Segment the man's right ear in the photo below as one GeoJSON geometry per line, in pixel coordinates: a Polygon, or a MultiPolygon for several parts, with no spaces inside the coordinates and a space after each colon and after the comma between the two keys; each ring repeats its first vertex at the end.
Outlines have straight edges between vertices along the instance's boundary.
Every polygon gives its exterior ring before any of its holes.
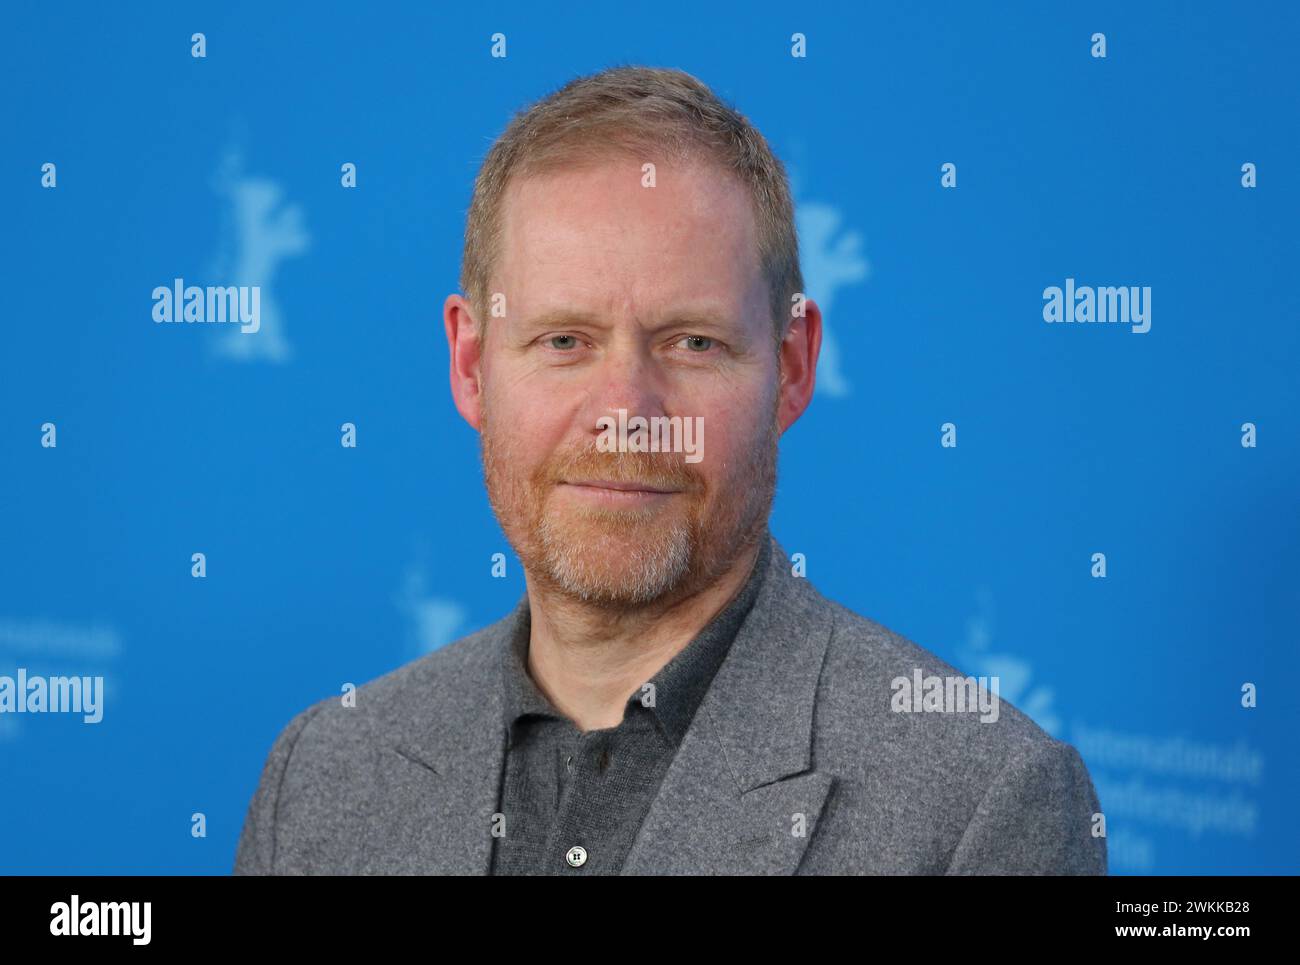
{"type": "Polygon", "coordinates": [[[479,330],[467,300],[459,294],[452,294],[444,301],[444,322],[450,357],[450,381],[453,398],[460,414],[475,430],[479,430],[481,422],[481,371],[482,347],[479,330]]]}

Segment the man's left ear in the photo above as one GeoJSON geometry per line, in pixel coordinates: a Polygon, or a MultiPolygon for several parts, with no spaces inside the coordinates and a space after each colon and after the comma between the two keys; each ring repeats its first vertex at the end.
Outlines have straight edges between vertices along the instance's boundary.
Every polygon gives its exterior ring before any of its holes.
{"type": "Polygon", "coordinates": [[[803,314],[790,320],[778,354],[780,371],[778,421],[783,432],[800,417],[811,401],[815,388],[816,367],[821,347],[822,317],[819,306],[810,298],[803,302],[803,314]]]}

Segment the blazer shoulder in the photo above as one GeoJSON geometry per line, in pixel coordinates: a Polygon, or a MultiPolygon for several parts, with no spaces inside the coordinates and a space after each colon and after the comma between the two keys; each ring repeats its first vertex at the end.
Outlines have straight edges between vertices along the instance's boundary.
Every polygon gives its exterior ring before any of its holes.
{"type": "Polygon", "coordinates": [[[834,621],[818,688],[817,718],[819,735],[824,746],[842,745],[845,756],[857,756],[864,768],[878,762],[901,766],[933,776],[947,772],[959,783],[968,782],[970,795],[982,794],[1011,761],[1062,743],[999,693],[1000,685],[995,677],[968,674],[897,631],[838,603],[822,598],[834,621]]]}
{"type": "Polygon", "coordinates": [[[1076,748],[1054,737],[998,692],[993,678],[969,675],[897,631],[823,597],[818,605],[834,618],[817,692],[814,739],[817,766],[838,779],[844,807],[858,814],[911,814],[945,845],[932,870],[953,873],[1107,873],[1105,841],[1094,838],[1091,826],[1102,809],[1087,769],[1076,748]]]}
{"type": "MultiPolygon", "coordinates": [[[[966,717],[949,705],[934,717],[952,718],[984,724],[1003,724],[998,730],[1007,738],[1026,743],[1043,743],[1055,740],[1025,713],[1000,694],[1000,683],[996,676],[971,674],[955,666],[906,636],[875,620],[855,612],[836,602],[827,600],[826,605],[835,618],[828,650],[825,673],[833,684],[854,689],[857,693],[888,694],[891,702],[885,709],[894,713],[906,713],[899,693],[915,685],[919,674],[923,687],[932,686],[930,678],[937,678],[944,686],[945,696],[950,692],[947,682],[972,682],[978,690],[986,690],[985,708],[994,703],[998,709],[979,712],[979,705],[965,704],[966,717]]],[[[970,683],[963,693],[971,694],[970,683]]]]}
{"type": "Polygon", "coordinates": [[[493,672],[498,636],[507,627],[500,621],[389,671],[357,688],[351,695],[330,695],[297,712],[277,735],[268,754],[240,836],[234,870],[236,874],[272,874],[274,869],[336,868],[363,829],[354,825],[364,814],[383,752],[397,741],[439,731],[443,724],[465,719],[498,679],[493,672]]]}
{"type": "Polygon", "coordinates": [[[423,721],[431,715],[454,720],[467,704],[471,706],[481,701],[490,687],[496,686],[500,635],[508,631],[508,616],[393,669],[356,688],[351,707],[335,696],[321,702],[331,705],[314,716],[312,730],[317,738],[346,737],[370,741],[399,734],[414,721],[423,721]]]}

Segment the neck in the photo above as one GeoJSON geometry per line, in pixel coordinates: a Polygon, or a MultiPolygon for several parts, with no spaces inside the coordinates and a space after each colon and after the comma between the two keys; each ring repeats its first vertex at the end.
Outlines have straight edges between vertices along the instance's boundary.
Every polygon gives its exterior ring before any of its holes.
{"type": "Polygon", "coordinates": [[[627,699],[682,650],[735,598],[749,577],[762,546],[747,546],[729,568],[709,585],[648,606],[619,611],[593,607],[544,587],[526,576],[531,622],[528,669],[537,687],[582,731],[614,727],[622,721],[627,699]]]}

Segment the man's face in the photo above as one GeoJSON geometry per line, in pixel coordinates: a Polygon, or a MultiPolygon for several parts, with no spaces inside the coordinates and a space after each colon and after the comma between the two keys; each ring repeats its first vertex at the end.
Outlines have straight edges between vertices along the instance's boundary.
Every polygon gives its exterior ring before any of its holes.
{"type": "Polygon", "coordinates": [[[672,598],[712,582],[764,531],[776,482],[778,374],[767,288],[761,275],[749,199],[743,186],[717,169],[693,163],[657,166],[657,187],[644,187],[638,161],[612,161],[513,182],[504,205],[502,248],[489,291],[504,294],[506,315],[489,319],[481,359],[481,434],[486,482],[492,507],[532,579],[577,600],[616,609],[672,598]],[[703,460],[687,462],[685,452],[600,451],[598,419],[617,419],[621,408],[629,418],[677,417],[703,427],[703,460]]]}

